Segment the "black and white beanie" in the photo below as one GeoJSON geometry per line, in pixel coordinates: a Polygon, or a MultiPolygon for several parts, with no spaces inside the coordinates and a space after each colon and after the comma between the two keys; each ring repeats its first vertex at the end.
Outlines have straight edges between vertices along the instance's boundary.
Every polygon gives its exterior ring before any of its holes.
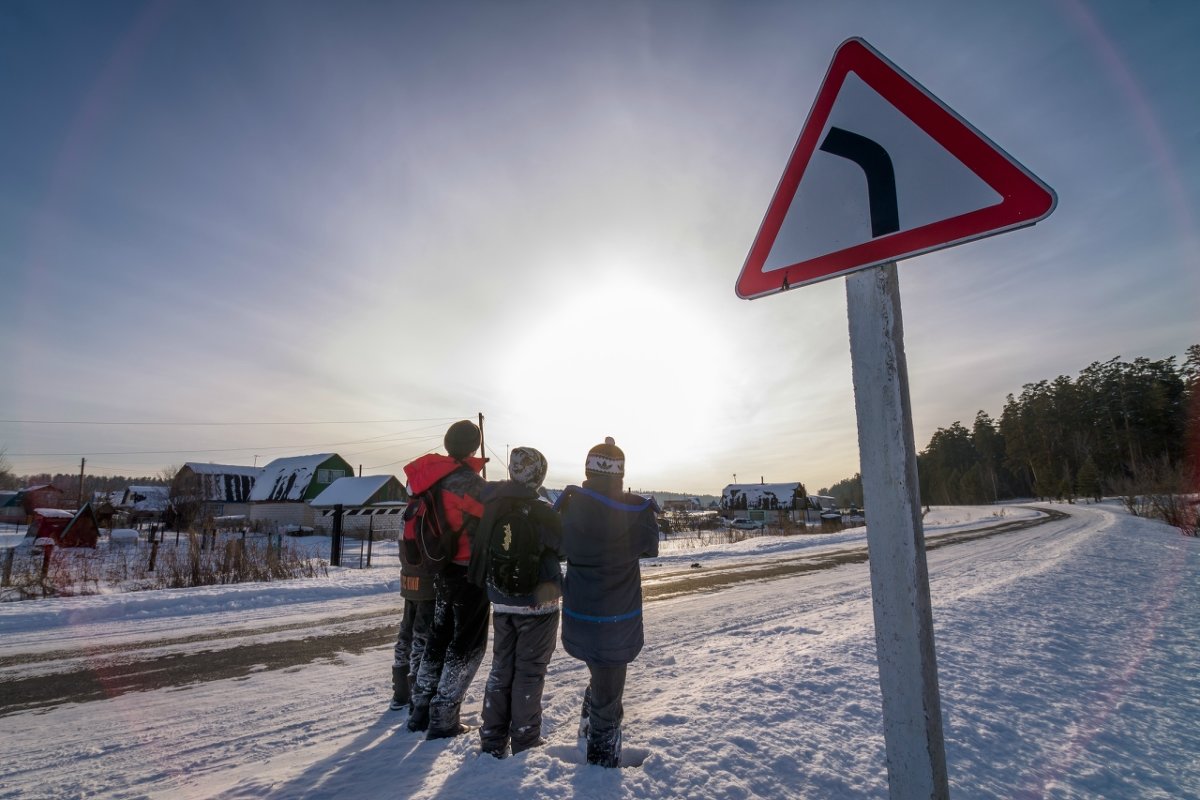
{"type": "Polygon", "coordinates": [[[615,441],[612,437],[607,437],[603,443],[595,446],[589,452],[585,464],[585,474],[589,477],[624,476],[625,456],[622,450],[616,446],[615,441]]]}
{"type": "Polygon", "coordinates": [[[508,468],[510,479],[533,489],[539,488],[543,482],[547,473],[548,465],[545,456],[534,448],[526,447],[515,447],[510,454],[508,468]]]}

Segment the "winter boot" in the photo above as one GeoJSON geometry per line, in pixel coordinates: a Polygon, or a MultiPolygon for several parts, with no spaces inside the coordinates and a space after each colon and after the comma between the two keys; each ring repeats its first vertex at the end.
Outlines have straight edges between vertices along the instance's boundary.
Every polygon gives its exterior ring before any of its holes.
{"type": "Polygon", "coordinates": [[[411,700],[411,683],[408,666],[392,666],[392,673],[393,695],[389,706],[391,710],[399,710],[408,708],[411,700]]]}
{"type": "Polygon", "coordinates": [[[581,741],[586,741],[590,735],[590,684],[585,691],[584,697],[581,709],[581,716],[577,736],[581,741]]]}
{"type": "Polygon", "coordinates": [[[511,746],[512,754],[514,755],[527,750],[544,746],[548,741],[539,735],[532,739],[518,741],[514,739],[511,746]]]}
{"type": "Polygon", "coordinates": [[[482,753],[490,755],[497,759],[504,759],[510,754],[507,746],[497,748],[497,747],[487,744],[482,744],[481,749],[482,753]]]}
{"type": "Polygon", "coordinates": [[[429,714],[428,731],[426,737],[426,741],[455,737],[469,732],[471,728],[460,723],[460,703],[439,702],[435,701],[429,705],[429,714]]]}
{"type": "Polygon", "coordinates": [[[610,731],[593,733],[589,737],[587,743],[586,759],[588,764],[593,764],[608,768],[619,768],[621,748],[621,728],[616,728],[610,731]]]}
{"type": "Polygon", "coordinates": [[[426,731],[430,723],[430,706],[428,700],[415,697],[411,699],[409,716],[406,726],[409,731],[417,732],[426,731]]]}
{"type": "Polygon", "coordinates": [[[481,750],[498,758],[504,758],[509,745],[509,733],[507,725],[485,724],[479,728],[480,736],[481,750]]]}

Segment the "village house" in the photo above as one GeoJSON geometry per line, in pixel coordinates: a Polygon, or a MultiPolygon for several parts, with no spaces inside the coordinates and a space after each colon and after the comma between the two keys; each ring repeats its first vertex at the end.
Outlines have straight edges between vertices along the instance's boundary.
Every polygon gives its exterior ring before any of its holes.
{"type": "Polygon", "coordinates": [[[802,522],[813,525],[841,517],[833,497],[806,494],[803,483],[790,483],[728,484],[722,491],[720,506],[722,516],[730,519],[744,518],[775,526],[784,520],[798,524],[802,522]]]}
{"type": "Polygon", "coordinates": [[[170,487],[170,501],[176,515],[175,524],[184,530],[196,522],[204,525],[219,517],[243,516],[248,517],[250,510],[250,494],[263,468],[251,466],[188,462],[180,468],[170,487]]]}
{"type": "Polygon", "coordinates": [[[67,504],[65,493],[57,487],[50,484],[37,484],[13,491],[0,492],[0,524],[9,524],[18,525],[31,523],[34,512],[39,508],[60,509],[67,504]]]}
{"type": "Polygon", "coordinates": [[[141,524],[162,522],[169,505],[169,488],[165,486],[144,485],[142,486],[129,486],[125,491],[117,507],[129,525],[136,527],[141,524]]]}
{"type": "Polygon", "coordinates": [[[697,498],[685,498],[683,499],[667,499],[662,502],[661,507],[664,513],[698,511],[702,509],[701,501],[697,498]]]}

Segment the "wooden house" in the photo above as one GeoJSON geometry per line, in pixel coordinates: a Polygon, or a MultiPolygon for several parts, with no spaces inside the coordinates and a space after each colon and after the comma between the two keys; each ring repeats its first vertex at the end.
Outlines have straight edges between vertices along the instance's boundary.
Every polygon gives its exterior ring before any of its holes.
{"type": "Polygon", "coordinates": [[[37,508],[60,508],[65,504],[64,491],[51,484],[40,484],[22,488],[18,494],[19,498],[16,502],[20,503],[26,515],[32,515],[37,508]]]}
{"type": "Polygon", "coordinates": [[[142,523],[155,523],[163,521],[164,515],[169,506],[169,487],[154,485],[128,486],[118,504],[119,511],[123,513],[130,524],[135,526],[142,523]]]}
{"type": "Polygon", "coordinates": [[[250,503],[250,494],[263,468],[249,466],[186,462],[174,478],[170,487],[170,503],[176,515],[176,526],[182,529],[188,527],[195,522],[202,524],[217,517],[249,515],[250,503]]]}

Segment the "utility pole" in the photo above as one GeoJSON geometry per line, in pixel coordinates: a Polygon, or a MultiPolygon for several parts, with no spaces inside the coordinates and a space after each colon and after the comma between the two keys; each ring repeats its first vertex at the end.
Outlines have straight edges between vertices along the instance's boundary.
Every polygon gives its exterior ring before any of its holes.
{"type": "Polygon", "coordinates": [[[486,464],[487,460],[486,455],[486,450],[484,436],[484,415],[480,411],[478,415],[480,434],[480,454],[484,461],[482,471],[482,476],[486,481],[486,464]]]}
{"type": "Polygon", "coordinates": [[[78,500],[77,509],[82,509],[84,501],[83,497],[84,471],[86,460],[85,458],[81,458],[81,462],[79,482],[78,500]]]}

